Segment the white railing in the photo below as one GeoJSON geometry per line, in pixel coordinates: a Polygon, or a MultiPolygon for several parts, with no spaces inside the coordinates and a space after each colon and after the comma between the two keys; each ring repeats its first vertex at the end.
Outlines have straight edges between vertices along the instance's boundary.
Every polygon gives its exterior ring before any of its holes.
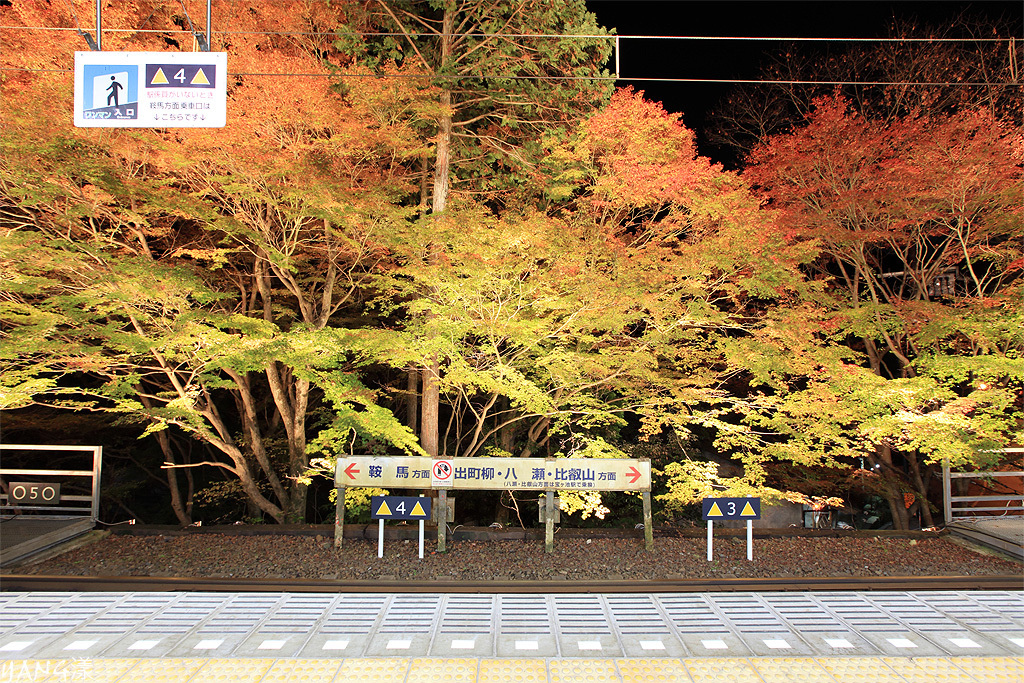
{"type": "MultiPolygon", "coordinates": [[[[943,492],[945,520],[947,524],[957,520],[970,519],[977,519],[981,513],[1002,513],[1008,516],[1024,516],[1024,495],[1018,495],[995,493],[973,496],[952,496],[952,479],[983,479],[1005,477],[1024,477],[1024,471],[951,472],[948,461],[943,461],[943,492]],[[989,503],[979,506],[974,503],[989,503]],[[999,501],[1003,501],[1002,505],[995,505],[999,501]]],[[[1002,453],[1024,453],[1024,448],[1010,448],[996,451],[1002,453]]]]}
{"type": "Polygon", "coordinates": [[[2,444],[0,451],[40,451],[61,452],[80,451],[93,452],[92,470],[25,469],[21,468],[5,468],[0,464],[0,479],[3,483],[3,490],[0,494],[0,509],[5,514],[28,512],[37,513],[89,515],[94,522],[98,519],[100,498],[99,492],[102,460],[102,446],[73,446],[2,444]],[[29,502],[15,502],[10,489],[11,485],[27,477],[41,477],[46,479],[43,483],[64,483],[67,479],[80,480],[85,477],[90,479],[90,495],[66,494],[61,490],[58,504],[33,504],[29,502]],[[65,503],[84,503],[88,505],[65,505],[65,503]]]}

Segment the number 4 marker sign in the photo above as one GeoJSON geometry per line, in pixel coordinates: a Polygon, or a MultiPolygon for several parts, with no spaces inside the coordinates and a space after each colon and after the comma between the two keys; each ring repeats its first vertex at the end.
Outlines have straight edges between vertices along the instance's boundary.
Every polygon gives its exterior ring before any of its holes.
{"type": "Polygon", "coordinates": [[[379,519],[378,548],[378,558],[383,558],[384,526],[385,519],[398,519],[419,520],[419,558],[423,559],[424,533],[424,521],[430,517],[431,507],[431,498],[425,497],[372,496],[370,509],[371,513],[371,519],[379,519]]]}

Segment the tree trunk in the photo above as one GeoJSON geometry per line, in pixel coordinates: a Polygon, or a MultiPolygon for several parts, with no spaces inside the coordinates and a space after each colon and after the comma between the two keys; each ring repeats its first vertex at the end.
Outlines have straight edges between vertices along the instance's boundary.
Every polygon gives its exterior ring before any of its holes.
{"type": "Polygon", "coordinates": [[[437,379],[439,371],[439,361],[436,353],[431,367],[423,370],[422,375],[423,394],[421,404],[421,444],[425,452],[432,457],[437,457],[439,452],[438,444],[439,428],[439,389],[437,379]]]}
{"type": "MultiPolygon", "coordinates": [[[[190,515],[190,509],[186,510],[179,487],[175,468],[167,468],[165,471],[171,498],[171,507],[180,524],[184,527],[190,526],[193,523],[190,515]]],[[[157,434],[161,448],[167,461],[173,464],[175,462],[170,451],[169,438],[162,431],[157,434]]]]}
{"type": "Polygon", "coordinates": [[[410,368],[406,373],[407,386],[406,389],[406,424],[414,434],[417,430],[419,407],[419,380],[420,372],[415,368],[410,368]]]}
{"type": "MultiPolygon", "coordinates": [[[[436,155],[434,169],[432,205],[432,214],[441,213],[445,210],[449,184],[451,158],[450,152],[452,133],[452,91],[445,87],[440,94],[441,113],[438,119],[438,130],[436,142],[436,155]]],[[[441,73],[446,72],[451,57],[454,23],[454,12],[450,9],[446,9],[444,15],[441,41],[441,73]]]]}
{"type": "MultiPolygon", "coordinates": [[[[190,509],[186,511],[179,488],[175,468],[169,467],[164,470],[170,492],[172,510],[182,527],[186,527],[191,525],[190,509]]],[[[172,465],[177,464],[167,430],[163,429],[155,433],[156,438],[164,458],[164,462],[172,465]]],[[[142,403],[148,409],[152,409],[152,404],[149,398],[145,396],[140,387],[137,393],[142,403]]],[[[189,508],[191,508],[191,494],[189,500],[189,508]]]]}
{"type": "Polygon", "coordinates": [[[527,458],[532,457],[536,450],[545,445],[548,441],[550,434],[543,434],[552,420],[548,417],[539,417],[528,429],[526,437],[526,444],[520,454],[520,457],[527,458]],[[544,435],[543,439],[540,438],[544,435]]]}
{"type": "Polygon", "coordinates": [[[282,501],[286,523],[301,523],[305,521],[308,487],[297,479],[303,476],[308,468],[308,457],[306,453],[306,419],[310,387],[310,383],[306,380],[296,378],[288,368],[278,363],[270,363],[266,369],[266,374],[274,401],[281,415],[287,437],[288,453],[288,472],[291,480],[282,501]]]}
{"type": "MultiPolygon", "coordinates": [[[[451,112],[452,98],[451,91],[446,88],[441,91],[440,100],[442,111],[439,117],[433,183],[432,214],[444,213],[449,187],[450,163],[450,151],[452,132],[452,117],[451,112]]],[[[432,457],[438,457],[439,416],[439,388],[437,380],[439,373],[439,357],[435,354],[431,367],[423,370],[421,409],[421,444],[426,452],[432,457]]],[[[443,73],[450,60],[452,45],[454,22],[454,12],[446,7],[443,19],[443,34],[441,38],[441,69],[443,73]]]]}
{"type": "Polygon", "coordinates": [[[305,476],[309,468],[309,462],[306,450],[307,443],[306,432],[306,417],[308,410],[310,383],[305,380],[297,380],[292,377],[293,416],[292,428],[288,432],[290,485],[289,490],[289,503],[286,512],[286,520],[291,523],[304,523],[306,519],[308,494],[308,485],[298,479],[305,476]]]}
{"type": "Polygon", "coordinates": [[[187,518],[191,520],[193,508],[195,491],[195,483],[191,468],[185,468],[184,471],[187,487],[187,493],[185,499],[185,510],[187,518]]]}
{"type": "Polygon", "coordinates": [[[893,478],[892,449],[884,445],[880,445],[875,448],[875,453],[872,459],[882,465],[880,473],[884,484],[884,494],[890,510],[894,530],[906,530],[909,525],[909,521],[902,494],[898,485],[898,480],[893,478]]]}
{"type": "MultiPolygon", "coordinates": [[[[517,423],[513,422],[501,427],[499,431],[499,445],[501,449],[508,453],[512,454],[515,443],[516,429],[517,423]]],[[[505,419],[506,415],[511,409],[511,403],[509,399],[503,396],[501,399],[498,421],[505,419]]]]}
{"type": "Polygon", "coordinates": [[[879,376],[883,376],[881,357],[878,348],[873,339],[865,337],[863,339],[869,362],[871,368],[874,373],[879,376]]]}
{"type": "Polygon", "coordinates": [[[922,474],[917,451],[912,451],[907,453],[907,458],[911,472],[911,477],[919,498],[920,504],[922,527],[926,528],[930,528],[935,526],[928,500],[928,491],[925,482],[925,478],[922,474]]]}

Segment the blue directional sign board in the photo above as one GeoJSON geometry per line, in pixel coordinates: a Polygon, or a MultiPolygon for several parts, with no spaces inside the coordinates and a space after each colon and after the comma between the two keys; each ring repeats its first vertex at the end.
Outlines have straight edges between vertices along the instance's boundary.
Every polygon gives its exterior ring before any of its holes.
{"type": "Polygon", "coordinates": [[[429,520],[431,511],[431,498],[425,497],[379,496],[371,496],[371,519],[386,519],[429,520]]]}
{"type": "Polygon", "coordinates": [[[744,498],[705,498],[702,502],[702,509],[703,519],[708,521],[729,520],[760,519],[761,513],[761,498],[744,498]]]}

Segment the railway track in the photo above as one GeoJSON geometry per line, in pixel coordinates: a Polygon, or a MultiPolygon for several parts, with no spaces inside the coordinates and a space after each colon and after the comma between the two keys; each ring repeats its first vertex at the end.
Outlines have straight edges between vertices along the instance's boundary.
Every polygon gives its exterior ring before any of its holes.
{"type": "Polygon", "coordinates": [[[562,594],[573,593],[641,593],[823,591],[938,591],[961,590],[1024,590],[1024,578],[1018,575],[946,576],[914,577],[849,577],[744,579],[697,579],[642,581],[361,581],[294,579],[256,579],[126,576],[74,576],[1,574],[0,590],[46,592],[174,591],[189,592],[390,593],[562,594]]]}

